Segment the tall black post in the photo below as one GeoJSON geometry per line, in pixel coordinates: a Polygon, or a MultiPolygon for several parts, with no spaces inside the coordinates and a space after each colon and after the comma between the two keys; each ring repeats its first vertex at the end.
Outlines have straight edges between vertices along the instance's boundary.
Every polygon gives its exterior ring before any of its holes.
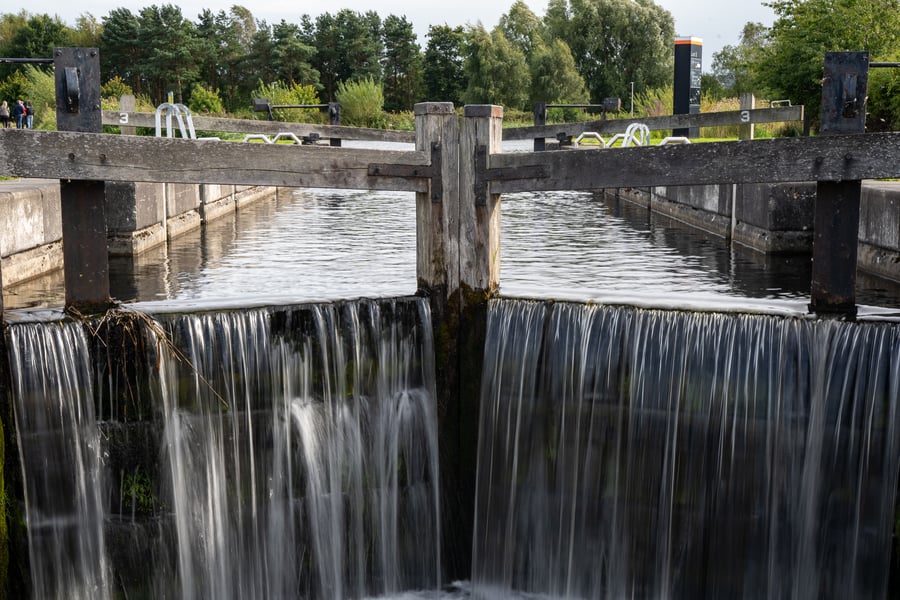
{"type": "MultiPolygon", "coordinates": [[[[675,58],[673,92],[673,114],[699,114],[701,97],[702,57],[702,39],[693,37],[684,37],[675,39],[675,58]]],[[[699,137],[699,127],[692,127],[673,130],[673,136],[683,136],[691,138],[699,137]]]]}
{"type": "MultiPolygon", "coordinates": [[[[329,124],[335,126],[341,126],[341,105],[337,102],[328,102],[328,108],[329,124]]],[[[335,147],[341,147],[341,138],[330,138],[330,146],[335,147]]]]}
{"type": "MultiPolygon", "coordinates": [[[[534,107],[534,126],[541,126],[546,125],[546,103],[536,103],[534,107]]],[[[539,136],[534,139],[533,144],[533,151],[537,152],[541,151],[545,151],[546,147],[545,137],[539,136]]]]}
{"type": "MultiPolygon", "coordinates": [[[[60,185],[66,306],[85,312],[102,311],[110,305],[110,292],[108,270],[107,234],[105,211],[105,183],[93,181],[61,180],[60,185]]],[[[63,131],[102,133],[102,116],[100,102],[100,78],[99,53],[96,48],[56,48],[54,52],[56,94],[57,130],[63,131]]],[[[73,153],[68,160],[77,161],[83,158],[73,153]]]]}
{"type": "MultiPolygon", "coordinates": [[[[818,182],[815,206],[814,235],[810,310],[819,313],[834,313],[852,316],[857,312],[855,296],[861,180],[818,182]]],[[[865,132],[865,122],[869,56],[867,52],[835,52],[825,54],[821,109],[820,135],[838,135],[865,132]]],[[[848,164],[855,159],[849,154],[843,158],[848,164]]]]}

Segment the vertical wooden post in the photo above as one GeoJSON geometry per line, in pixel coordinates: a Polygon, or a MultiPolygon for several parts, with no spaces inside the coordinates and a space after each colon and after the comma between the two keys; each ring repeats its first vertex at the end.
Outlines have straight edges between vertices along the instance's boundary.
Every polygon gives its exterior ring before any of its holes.
{"type": "MultiPolygon", "coordinates": [[[[328,107],[329,125],[338,126],[341,124],[341,107],[339,102],[329,102],[328,107]]],[[[329,145],[333,147],[340,147],[342,143],[340,138],[331,138],[329,141],[329,145]]]]}
{"type": "MultiPolygon", "coordinates": [[[[541,126],[546,125],[546,103],[536,103],[534,109],[534,126],[541,126]]],[[[546,147],[546,142],[545,138],[541,136],[534,139],[533,146],[533,150],[536,152],[541,151],[545,151],[546,147]]]]}
{"type": "MultiPolygon", "coordinates": [[[[136,100],[135,95],[124,95],[120,97],[119,104],[120,113],[134,113],[136,110],[136,100]]],[[[120,125],[120,133],[123,135],[136,135],[137,131],[135,126],[120,125]]]]}
{"type": "Polygon", "coordinates": [[[418,290],[432,295],[441,295],[445,300],[459,289],[459,205],[458,180],[459,147],[458,143],[459,131],[458,119],[450,102],[425,102],[414,106],[416,138],[416,149],[432,155],[432,164],[439,172],[434,173],[429,192],[416,194],[417,234],[417,268],[418,290]]]}
{"type": "MultiPolygon", "coordinates": [[[[748,111],[755,108],[755,96],[751,93],[741,93],[739,99],[739,107],[740,111],[748,111]]],[[[750,140],[754,139],[755,129],[755,125],[751,123],[740,125],[739,136],[739,140],[750,140]]]]}
{"type": "MultiPolygon", "coordinates": [[[[61,180],[60,185],[66,306],[86,312],[100,311],[109,306],[109,287],[106,220],[105,215],[105,182],[61,180]]],[[[102,132],[100,87],[99,51],[95,48],[58,48],[54,51],[57,115],[57,127],[59,131],[102,132]]],[[[78,161],[82,157],[70,153],[69,160],[78,161]]]]}
{"type": "MultiPolygon", "coordinates": [[[[814,235],[810,310],[820,313],[856,314],[855,294],[861,181],[818,182],[815,206],[814,235]]],[[[865,124],[867,85],[869,54],[865,52],[837,52],[825,54],[820,135],[837,135],[864,132],[865,124]]],[[[849,154],[844,160],[851,162],[854,158],[849,154]]]]}
{"type": "Polygon", "coordinates": [[[464,116],[460,138],[460,220],[461,234],[460,245],[460,287],[486,299],[499,291],[500,264],[500,195],[490,193],[487,171],[490,165],[490,155],[501,152],[503,107],[491,105],[467,105],[464,110],[464,116]]]}

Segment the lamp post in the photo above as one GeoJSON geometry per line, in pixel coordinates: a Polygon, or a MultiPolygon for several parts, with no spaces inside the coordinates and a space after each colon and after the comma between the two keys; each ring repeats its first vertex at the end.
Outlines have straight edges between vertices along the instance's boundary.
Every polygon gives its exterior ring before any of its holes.
{"type": "Polygon", "coordinates": [[[634,115],[634,83],[632,80],[630,83],[631,105],[630,112],[630,116],[633,117],[634,115]]]}

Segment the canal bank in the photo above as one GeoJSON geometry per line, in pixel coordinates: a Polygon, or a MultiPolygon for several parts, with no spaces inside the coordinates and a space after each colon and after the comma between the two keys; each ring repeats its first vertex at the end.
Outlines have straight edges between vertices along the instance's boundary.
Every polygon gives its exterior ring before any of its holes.
{"type": "MultiPolygon", "coordinates": [[[[106,213],[109,256],[134,258],[175,238],[203,227],[206,223],[232,213],[239,208],[258,201],[273,198],[278,192],[278,188],[263,186],[196,184],[124,183],[110,182],[106,184],[106,213]]],[[[0,252],[3,289],[32,280],[62,269],[63,263],[59,180],[47,179],[13,179],[0,181],[0,252]]]]}
{"type": "MultiPolygon", "coordinates": [[[[810,254],[813,250],[816,183],[786,183],[779,184],[704,185],[700,186],[660,186],[649,188],[606,189],[604,196],[627,200],[706,232],[730,240],[736,244],[766,255],[810,254]]],[[[863,181],[860,203],[857,267],[859,271],[900,283],[900,181],[863,181]]]]}

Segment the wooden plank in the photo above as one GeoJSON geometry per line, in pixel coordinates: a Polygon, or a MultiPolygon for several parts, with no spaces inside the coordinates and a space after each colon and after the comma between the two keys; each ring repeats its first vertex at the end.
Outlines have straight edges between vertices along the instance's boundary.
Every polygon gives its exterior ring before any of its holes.
{"type": "Polygon", "coordinates": [[[0,175],[33,178],[44,178],[181,183],[209,183],[411,191],[428,191],[428,180],[368,176],[368,164],[378,162],[417,165],[429,165],[430,154],[414,151],[396,151],[308,146],[189,140],[85,133],[6,129],[0,131],[0,175]]]}
{"type": "MultiPolygon", "coordinates": [[[[271,136],[280,133],[291,133],[301,138],[314,133],[325,139],[336,138],[348,140],[402,143],[415,143],[415,132],[354,127],[285,122],[262,120],[221,118],[198,116],[191,116],[196,131],[204,131],[238,133],[257,133],[271,136]]],[[[139,127],[155,129],[155,113],[102,111],[102,125],[139,127]]]]}
{"type": "MultiPolygon", "coordinates": [[[[475,292],[474,302],[494,295],[499,291],[500,277],[500,219],[501,197],[494,189],[482,184],[487,170],[494,167],[493,160],[501,146],[503,107],[490,105],[467,105],[465,109],[460,138],[460,287],[475,292]]],[[[527,153],[527,156],[542,156],[556,153],[527,153]]]]}
{"type": "Polygon", "coordinates": [[[547,176],[508,181],[491,181],[490,188],[493,193],[557,190],[579,190],[666,185],[696,185],[730,183],[829,181],[892,178],[900,177],[900,132],[803,138],[791,138],[597,150],[584,149],[538,153],[506,153],[490,155],[491,169],[544,165],[547,176]]]}
{"type": "Polygon", "coordinates": [[[624,133],[631,123],[641,123],[647,125],[653,131],[695,127],[712,127],[736,125],[745,125],[794,121],[802,121],[804,116],[804,106],[780,107],[707,113],[674,115],[628,119],[599,120],[575,123],[564,123],[532,127],[508,128],[503,130],[503,140],[528,140],[539,137],[555,139],[560,132],[575,137],[587,131],[597,132],[602,135],[624,133]]]}
{"type": "Polygon", "coordinates": [[[417,282],[419,291],[428,294],[445,306],[450,294],[457,293],[459,288],[459,216],[458,171],[459,151],[458,147],[459,127],[452,103],[420,103],[415,106],[417,140],[416,147],[421,151],[439,149],[440,160],[432,159],[433,178],[430,193],[418,193],[416,198],[417,248],[417,282]]]}

